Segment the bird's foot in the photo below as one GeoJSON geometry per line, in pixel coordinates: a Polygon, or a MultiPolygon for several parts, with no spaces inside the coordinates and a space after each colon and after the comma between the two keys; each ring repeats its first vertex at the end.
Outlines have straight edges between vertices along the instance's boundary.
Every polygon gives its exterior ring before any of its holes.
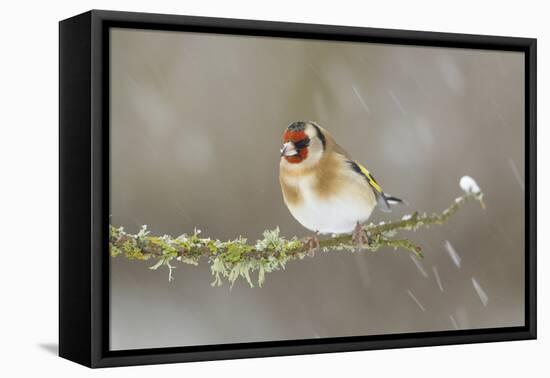
{"type": "Polygon", "coordinates": [[[320,247],[320,245],[318,237],[318,231],[313,234],[313,235],[306,238],[304,243],[308,246],[308,250],[307,254],[309,257],[313,257],[316,251],[318,251],[320,247]]]}
{"type": "Polygon", "coordinates": [[[368,247],[369,241],[367,234],[362,225],[358,222],[357,223],[352,234],[352,241],[360,251],[366,244],[368,247]]]}

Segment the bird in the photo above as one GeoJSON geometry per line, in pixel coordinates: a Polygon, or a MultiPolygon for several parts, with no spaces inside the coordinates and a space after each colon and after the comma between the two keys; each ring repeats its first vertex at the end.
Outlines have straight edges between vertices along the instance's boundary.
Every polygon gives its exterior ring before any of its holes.
{"type": "Polygon", "coordinates": [[[367,168],[352,158],[343,148],[339,146],[329,132],[314,121],[297,121],[290,124],[283,133],[283,145],[280,151],[279,179],[284,202],[291,214],[300,224],[314,233],[307,240],[311,253],[319,248],[318,234],[351,234],[353,242],[358,246],[368,245],[368,237],[363,227],[376,207],[385,212],[390,212],[393,205],[405,202],[401,199],[385,193],[367,168]]]}

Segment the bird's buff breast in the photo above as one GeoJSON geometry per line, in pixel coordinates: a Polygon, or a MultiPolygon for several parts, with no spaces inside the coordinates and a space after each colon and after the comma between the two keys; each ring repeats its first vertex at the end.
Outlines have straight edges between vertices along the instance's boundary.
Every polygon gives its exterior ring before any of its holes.
{"type": "Polygon", "coordinates": [[[293,217],[305,227],[312,231],[317,231],[323,234],[333,234],[348,233],[352,232],[357,222],[363,222],[368,219],[376,203],[374,195],[371,191],[365,190],[364,186],[351,184],[345,185],[335,193],[319,195],[315,190],[313,178],[305,177],[301,177],[288,184],[299,192],[300,200],[293,203],[285,201],[293,217]]]}

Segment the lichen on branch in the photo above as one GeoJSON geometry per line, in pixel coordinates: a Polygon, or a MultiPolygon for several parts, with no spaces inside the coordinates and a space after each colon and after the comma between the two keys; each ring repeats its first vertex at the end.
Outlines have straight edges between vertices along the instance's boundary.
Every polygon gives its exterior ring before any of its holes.
{"type": "MultiPolygon", "coordinates": [[[[210,265],[214,280],[211,286],[221,286],[225,278],[232,286],[239,277],[245,279],[252,288],[255,281],[261,287],[265,280],[265,274],[284,268],[289,261],[314,256],[306,240],[295,237],[287,239],[280,235],[279,228],[264,231],[262,239],[252,243],[241,237],[226,241],[200,237],[201,231],[196,229],[191,235],[184,234],[174,238],[168,235],[160,236],[152,236],[144,224],[137,234],[126,233],[123,228],[110,225],[109,244],[110,255],[114,257],[122,255],[129,259],[142,260],[156,259],[156,263],[149,268],[155,270],[162,266],[167,266],[169,275],[169,281],[173,280],[174,261],[195,265],[205,258],[210,265]],[[252,274],[257,272],[257,278],[253,280],[252,274]]],[[[414,212],[395,221],[364,225],[368,238],[368,243],[358,246],[352,241],[351,235],[337,235],[321,240],[318,247],[321,252],[344,251],[355,252],[358,248],[374,252],[385,247],[404,250],[422,258],[421,247],[406,239],[395,238],[398,232],[406,230],[415,231],[419,228],[443,224],[458,211],[461,205],[471,200],[478,200],[484,209],[483,193],[471,178],[464,176],[460,183],[464,193],[447,208],[440,213],[431,214],[414,212]]]]}

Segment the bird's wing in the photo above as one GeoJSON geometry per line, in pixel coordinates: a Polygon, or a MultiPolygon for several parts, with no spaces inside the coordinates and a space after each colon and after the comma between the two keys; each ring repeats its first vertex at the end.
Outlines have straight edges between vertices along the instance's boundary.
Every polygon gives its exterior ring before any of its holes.
{"type": "Polygon", "coordinates": [[[349,164],[354,171],[364,177],[367,181],[369,185],[372,189],[376,197],[378,203],[383,212],[391,212],[390,204],[389,204],[386,196],[381,187],[371,174],[366,167],[355,161],[349,159],[349,164]]]}

